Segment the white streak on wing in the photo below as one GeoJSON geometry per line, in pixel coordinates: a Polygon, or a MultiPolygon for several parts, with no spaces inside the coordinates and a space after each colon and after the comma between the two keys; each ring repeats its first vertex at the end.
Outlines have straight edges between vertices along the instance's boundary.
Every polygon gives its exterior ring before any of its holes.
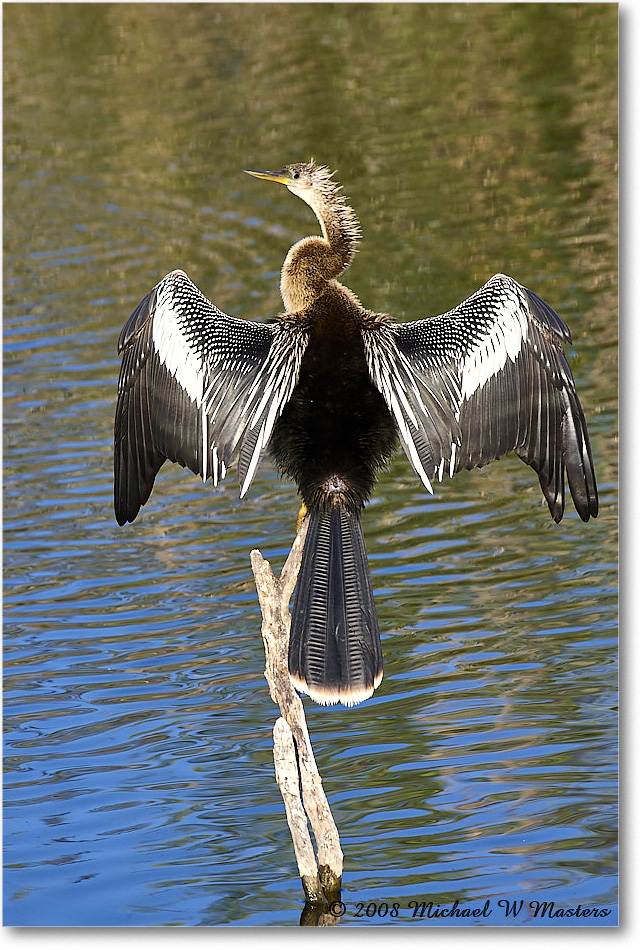
{"type": "Polygon", "coordinates": [[[508,360],[515,361],[528,335],[528,327],[527,318],[520,298],[515,292],[503,304],[502,308],[496,312],[495,320],[490,324],[486,333],[463,358],[460,364],[462,401],[471,397],[477,389],[482,387],[494,376],[503,369],[508,360]]]}
{"type": "MultiPolygon", "coordinates": [[[[256,428],[269,404],[266,417],[263,423],[261,437],[263,446],[267,443],[277,416],[289,398],[294,388],[297,376],[296,372],[291,372],[290,366],[283,357],[273,358],[273,364],[266,378],[259,379],[265,385],[265,391],[258,406],[254,412],[250,421],[250,428],[256,428]]],[[[251,401],[251,397],[256,391],[256,385],[246,403],[246,410],[251,401]]],[[[300,362],[299,356],[296,362],[300,362]]]]}
{"type": "Polygon", "coordinates": [[[206,411],[210,416],[217,411],[225,396],[224,377],[220,372],[215,378],[208,388],[207,395],[206,411]]]}
{"type": "Polygon", "coordinates": [[[403,384],[396,377],[393,381],[397,395],[401,402],[405,410],[409,420],[413,424],[416,429],[418,429],[419,425],[416,417],[406,397],[403,384]]]}
{"type": "MultiPolygon", "coordinates": [[[[266,368],[272,363],[274,363],[274,357],[276,350],[276,346],[268,352],[258,372],[250,390],[247,396],[246,407],[252,403],[260,388],[265,382],[265,378],[266,368]]],[[[266,396],[265,393],[261,402],[264,402],[266,396]]],[[[254,425],[254,421],[252,421],[251,425],[254,425]]],[[[278,360],[275,362],[278,364],[278,360]]]]}
{"type": "Polygon", "coordinates": [[[215,444],[212,448],[212,457],[213,479],[213,483],[215,487],[218,485],[219,476],[218,469],[218,454],[217,447],[215,444]]]}
{"type": "Polygon", "coordinates": [[[277,410],[289,393],[283,389],[286,379],[286,368],[282,366],[277,365],[265,381],[265,392],[258,407],[251,420],[250,424],[250,428],[254,428],[258,423],[264,410],[270,400],[272,401],[268,414],[273,423],[277,410]]]}
{"type": "Polygon", "coordinates": [[[161,361],[190,398],[200,406],[203,396],[204,378],[202,361],[190,344],[183,332],[175,311],[168,301],[164,301],[161,294],[153,319],[152,332],[154,345],[161,361]]]}
{"type": "Polygon", "coordinates": [[[430,494],[434,493],[431,481],[428,476],[422,464],[417,452],[414,442],[411,440],[408,444],[411,460],[414,467],[420,477],[422,482],[430,494]]]}
{"type": "Polygon", "coordinates": [[[401,436],[410,458],[411,462],[429,493],[433,493],[432,485],[429,477],[422,463],[410,431],[405,419],[400,405],[394,392],[391,389],[387,390],[388,399],[391,409],[399,427],[401,436]]]}
{"type": "Polygon", "coordinates": [[[242,439],[246,431],[261,425],[240,493],[240,498],[245,495],[253,479],[263,449],[269,441],[276,419],[291,395],[296,383],[299,368],[305,345],[291,348],[288,340],[284,346],[281,340],[277,337],[269,354],[262,366],[245,400],[240,417],[240,423],[234,436],[235,440],[242,439]],[[265,387],[258,405],[254,408],[253,403],[259,392],[259,386],[265,387]],[[248,426],[247,419],[251,411],[251,415],[248,426]]]}
{"type": "Polygon", "coordinates": [[[265,423],[264,423],[256,443],[244,482],[240,492],[240,498],[244,497],[252,481],[258,462],[262,446],[263,438],[265,434],[265,423]]]}
{"type": "Polygon", "coordinates": [[[202,445],[202,476],[203,482],[207,482],[208,472],[208,457],[207,446],[208,424],[208,420],[204,403],[201,408],[202,445]]]}
{"type": "MultiPolygon", "coordinates": [[[[395,342],[394,359],[391,358],[391,363],[394,367],[396,360],[402,366],[406,374],[405,384],[413,394],[417,400],[421,403],[421,394],[411,365],[406,357],[397,347],[395,342]]],[[[390,345],[389,349],[393,349],[390,345]]]]}
{"type": "Polygon", "coordinates": [[[456,460],[456,443],[452,442],[451,447],[450,470],[449,475],[452,479],[454,472],[456,460]]]}
{"type": "Polygon", "coordinates": [[[202,400],[205,405],[205,411],[209,413],[211,404],[213,401],[213,396],[212,394],[217,381],[220,377],[220,373],[219,373],[212,376],[210,383],[207,388],[203,394],[202,400]]]}
{"type": "MultiPolygon", "coordinates": [[[[263,411],[269,400],[273,394],[272,380],[268,379],[269,380],[262,380],[265,385],[265,390],[262,398],[250,421],[250,428],[254,428],[259,420],[263,411]]],[[[261,373],[259,377],[261,379],[261,373]]]]}
{"type": "MultiPolygon", "coordinates": [[[[410,406],[404,393],[403,384],[396,378],[392,381],[390,370],[394,365],[394,361],[391,357],[388,362],[381,359],[371,344],[370,335],[364,334],[365,349],[370,372],[373,376],[377,387],[383,395],[394,416],[400,431],[401,437],[412,464],[429,493],[433,494],[433,488],[429,477],[421,461],[400,402],[407,409],[408,415],[414,426],[418,431],[419,426],[415,415],[410,406]]],[[[420,404],[420,398],[412,370],[407,361],[395,346],[395,356],[399,360],[406,370],[410,387],[415,392],[420,404]]],[[[389,341],[388,348],[392,350],[392,345],[389,341]]]]}
{"type": "Polygon", "coordinates": [[[271,433],[278,412],[280,407],[279,399],[274,398],[271,405],[265,424],[265,440],[267,441],[271,433]]]}

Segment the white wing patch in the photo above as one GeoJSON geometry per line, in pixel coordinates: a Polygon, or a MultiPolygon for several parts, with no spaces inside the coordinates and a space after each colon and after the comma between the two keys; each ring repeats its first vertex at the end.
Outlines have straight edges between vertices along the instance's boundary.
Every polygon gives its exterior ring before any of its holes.
{"type": "Polygon", "coordinates": [[[511,293],[504,291],[502,305],[496,310],[496,318],[489,326],[487,331],[468,351],[460,363],[462,401],[470,398],[476,390],[482,387],[494,376],[502,370],[509,358],[514,363],[528,335],[528,324],[524,305],[516,290],[511,293]]]}
{"type": "Polygon", "coordinates": [[[176,313],[168,299],[171,294],[161,292],[168,289],[166,284],[159,294],[154,314],[152,331],[154,344],[160,360],[181,386],[188,396],[199,407],[203,398],[204,376],[202,360],[192,347],[189,340],[184,333],[176,313]]]}

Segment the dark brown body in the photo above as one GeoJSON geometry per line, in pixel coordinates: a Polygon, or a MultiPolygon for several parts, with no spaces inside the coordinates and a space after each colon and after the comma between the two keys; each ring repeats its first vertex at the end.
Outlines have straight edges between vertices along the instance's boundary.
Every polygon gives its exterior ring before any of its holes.
{"type": "Polygon", "coordinates": [[[360,328],[374,317],[363,309],[348,291],[336,285],[309,307],[304,318],[309,326],[309,342],[302,363],[298,382],[291,397],[275,427],[269,449],[280,471],[295,481],[308,510],[323,507],[329,502],[340,502],[359,510],[371,493],[378,470],[387,463],[397,444],[397,430],[383,397],[370,381],[360,328]]]}

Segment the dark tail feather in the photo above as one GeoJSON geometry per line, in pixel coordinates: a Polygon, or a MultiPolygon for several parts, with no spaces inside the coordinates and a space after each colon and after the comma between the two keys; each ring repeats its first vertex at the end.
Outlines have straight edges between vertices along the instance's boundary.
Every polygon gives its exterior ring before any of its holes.
{"type": "Polygon", "coordinates": [[[309,523],[293,605],[289,650],[289,671],[294,685],[322,704],[343,703],[351,706],[369,697],[381,681],[383,673],[381,648],[373,595],[359,513],[334,505],[324,511],[309,510],[309,523]]]}

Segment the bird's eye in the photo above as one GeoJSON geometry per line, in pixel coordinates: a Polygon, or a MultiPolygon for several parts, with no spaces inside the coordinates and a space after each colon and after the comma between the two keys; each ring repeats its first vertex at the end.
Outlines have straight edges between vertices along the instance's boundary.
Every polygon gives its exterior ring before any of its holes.
{"type": "Polygon", "coordinates": [[[290,173],[292,179],[297,180],[300,176],[300,175],[299,171],[293,170],[290,173]]]}

